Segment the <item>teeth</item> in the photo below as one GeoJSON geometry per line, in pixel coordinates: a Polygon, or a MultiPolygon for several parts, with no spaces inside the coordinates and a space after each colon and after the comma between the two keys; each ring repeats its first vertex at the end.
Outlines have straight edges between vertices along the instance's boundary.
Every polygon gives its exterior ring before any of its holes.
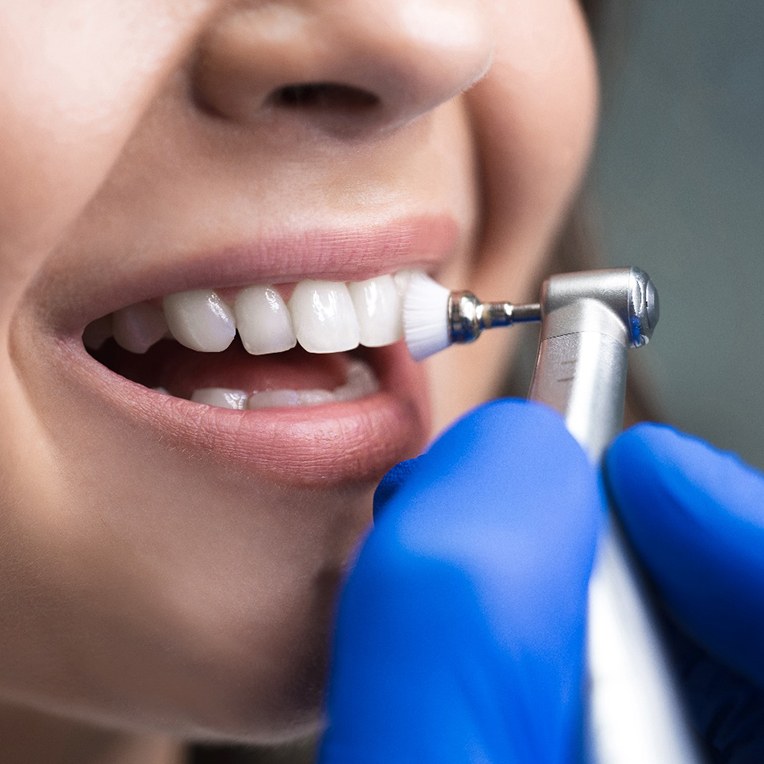
{"type": "Polygon", "coordinates": [[[372,369],[364,361],[356,360],[349,367],[347,380],[345,384],[335,389],[334,394],[335,398],[340,401],[350,401],[373,394],[379,390],[379,386],[378,381],[372,369]]]}
{"type": "Polygon", "coordinates": [[[195,391],[191,397],[191,401],[228,409],[245,409],[247,405],[248,396],[246,392],[239,390],[220,388],[203,388],[195,391]]]}
{"type": "Polygon", "coordinates": [[[168,329],[162,310],[153,304],[143,302],[133,305],[117,311],[113,314],[113,330],[115,341],[123,348],[134,353],[144,353],[165,335],[168,329]]]}
{"type": "Polygon", "coordinates": [[[285,351],[295,346],[297,341],[288,309],[279,293],[271,287],[255,286],[242,290],[236,298],[234,309],[237,328],[243,345],[248,352],[255,355],[274,353],[285,351]]]}
{"type": "Polygon", "coordinates": [[[360,282],[348,284],[348,288],[352,299],[360,330],[360,343],[368,347],[377,347],[391,344],[402,337],[401,302],[393,276],[387,275],[360,282]]]}
{"type": "Polygon", "coordinates": [[[364,361],[354,360],[348,367],[347,382],[331,391],[320,389],[296,390],[285,389],[258,391],[248,396],[244,391],[221,388],[205,388],[196,390],[191,397],[192,401],[218,407],[232,409],[261,409],[283,407],[291,408],[313,406],[337,402],[347,402],[371,395],[379,390],[379,384],[373,371],[364,361]]]}
{"type": "Polygon", "coordinates": [[[304,390],[298,391],[298,406],[311,406],[329,403],[334,401],[335,399],[333,392],[320,389],[314,389],[310,390],[304,390]]]}
{"type": "Polygon", "coordinates": [[[359,327],[352,301],[347,286],[341,282],[317,281],[308,280],[298,283],[289,302],[290,309],[297,339],[302,347],[310,353],[330,353],[351,350],[359,344],[359,327]]]}
{"type": "Polygon", "coordinates": [[[403,270],[395,273],[393,277],[399,298],[403,300],[409,285],[412,275],[418,271],[407,270],[403,270]]]}
{"type": "Polygon", "coordinates": [[[112,333],[118,344],[133,353],[144,353],[163,336],[170,336],[189,349],[204,352],[221,352],[229,346],[238,330],[243,346],[250,354],[261,355],[287,351],[298,343],[307,351],[313,353],[331,353],[351,350],[359,344],[376,347],[392,344],[402,338],[402,300],[413,272],[405,270],[355,283],[309,280],[297,283],[287,304],[274,286],[255,285],[240,289],[228,305],[213,289],[193,290],[173,294],[164,298],[161,311],[153,302],[135,304],[92,322],[83,332],[83,341],[89,350],[97,350],[112,333]]]}
{"type": "Polygon", "coordinates": [[[336,399],[332,391],[316,389],[314,390],[280,390],[257,392],[250,396],[248,406],[249,410],[279,407],[296,407],[317,405],[332,402],[336,399]]]}
{"type": "Polygon", "coordinates": [[[236,328],[233,312],[213,290],[194,290],[175,294],[165,297],[163,303],[165,318],[174,338],[181,344],[191,349],[203,352],[219,352],[225,350],[230,344],[235,336],[236,328]]]}
{"type": "Polygon", "coordinates": [[[248,409],[255,409],[279,407],[295,407],[300,405],[299,401],[300,399],[298,391],[283,389],[258,392],[253,393],[249,398],[248,405],[248,409]]]}

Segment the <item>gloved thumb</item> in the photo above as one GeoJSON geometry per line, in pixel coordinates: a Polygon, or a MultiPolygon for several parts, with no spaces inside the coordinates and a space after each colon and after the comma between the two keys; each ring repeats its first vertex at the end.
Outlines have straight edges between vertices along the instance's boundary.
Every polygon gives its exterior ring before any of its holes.
{"type": "Polygon", "coordinates": [[[458,422],[422,456],[394,470],[377,492],[375,527],[365,541],[341,598],[328,702],[328,730],[321,749],[321,762],[416,763],[472,761],[568,762],[577,746],[581,719],[586,594],[601,506],[595,471],[556,413],[526,401],[501,401],[481,407],[458,422]]]}

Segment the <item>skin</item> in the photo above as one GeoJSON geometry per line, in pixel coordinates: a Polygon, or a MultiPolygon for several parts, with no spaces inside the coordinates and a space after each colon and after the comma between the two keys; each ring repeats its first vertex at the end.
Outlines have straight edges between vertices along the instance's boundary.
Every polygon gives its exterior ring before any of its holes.
{"type": "MultiPolygon", "coordinates": [[[[447,213],[459,227],[456,242],[437,274],[443,283],[491,298],[527,299],[578,184],[589,151],[596,101],[592,52],[577,5],[567,1],[378,0],[239,2],[215,0],[6,0],[0,11],[0,331],[0,413],[8,436],[0,440],[0,601],[0,726],[5,761],[164,762],[178,760],[177,739],[274,741],[300,737],[317,729],[334,597],[343,569],[370,516],[370,496],[383,469],[307,486],[241,468],[212,453],[205,459],[165,445],[152,431],[121,420],[75,385],[49,357],[83,284],[145,268],[166,252],[183,267],[183,253],[207,250],[243,236],[341,225],[361,229],[404,216],[447,213]],[[382,107],[365,110],[364,100],[331,102],[319,108],[268,107],[267,97],[286,84],[328,82],[347,84],[382,107]]],[[[512,351],[504,333],[427,361],[428,390],[433,430],[491,394],[512,351]]],[[[427,436],[424,417],[397,453],[386,454],[384,468],[420,450],[427,436]]]]}

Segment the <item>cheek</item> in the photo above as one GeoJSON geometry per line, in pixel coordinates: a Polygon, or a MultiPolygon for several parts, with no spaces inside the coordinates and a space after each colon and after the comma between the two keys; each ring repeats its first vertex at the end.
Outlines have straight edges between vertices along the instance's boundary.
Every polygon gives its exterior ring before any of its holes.
{"type": "MultiPolygon", "coordinates": [[[[577,3],[556,0],[503,3],[497,19],[497,46],[493,65],[487,77],[466,94],[480,166],[482,227],[476,253],[442,278],[449,287],[470,289],[484,300],[536,301],[537,285],[544,271],[552,245],[575,195],[590,152],[597,111],[597,77],[590,41],[577,3]]],[[[488,333],[474,344],[440,354],[428,362],[434,393],[436,426],[441,427],[469,407],[497,394],[514,343],[523,328],[504,332],[488,333]]]]}
{"type": "Polygon", "coordinates": [[[64,230],[95,193],[167,70],[182,57],[186,40],[208,2],[187,2],[182,19],[169,0],[126,0],[120,3],[85,0],[52,3],[41,0],[14,0],[4,3],[0,15],[0,114],[4,115],[0,124],[0,213],[1,248],[0,306],[5,310],[64,230]]]}
{"type": "MultiPolygon", "coordinates": [[[[578,4],[556,0],[537,0],[533,3],[508,3],[501,19],[494,65],[488,77],[469,94],[482,164],[486,227],[484,244],[478,264],[485,269],[476,273],[476,284],[495,285],[497,277],[510,276],[522,291],[528,278],[537,276],[542,257],[558,229],[579,182],[589,154],[595,120],[597,99],[596,74],[592,50],[578,4]],[[508,254],[514,262],[507,270],[508,254]]],[[[526,296],[513,294],[516,299],[526,296]]]]}

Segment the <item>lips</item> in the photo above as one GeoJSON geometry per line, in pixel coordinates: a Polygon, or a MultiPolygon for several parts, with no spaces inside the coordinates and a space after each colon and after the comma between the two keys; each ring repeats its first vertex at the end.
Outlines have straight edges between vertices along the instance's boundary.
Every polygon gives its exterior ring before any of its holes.
{"type": "Polygon", "coordinates": [[[455,225],[448,219],[416,219],[364,233],[363,238],[334,231],[298,236],[296,241],[280,240],[274,245],[287,255],[278,274],[272,258],[257,258],[264,245],[252,248],[247,259],[239,247],[231,259],[207,256],[207,269],[200,254],[187,259],[186,268],[164,264],[161,272],[154,260],[147,270],[124,281],[120,301],[109,302],[118,292],[116,284],[101,284],[98,292],[77,294],[72,311],[49,310],[46,317],[59,325],[51,355],[60,372],[62,382],[90,395],[95,409],[124,420],[126,427],[188,455],[288,484],[325,485],[380,477],[392,464],[419,451],[429,430],[428,403],[422,374],[402,344],[315,357],[299,349],[253,359],[238,344],[222,353],[200,353],[184,348],[163,349],[164,339],[145,355],[150,359],[143,371],[112,361],[109,367],[87,354],[82,344],[83,323],[62,337],[61,328],[78,320],[92,323],[94,304],[102,317],[139,303],[156,303],[179,287],[186,291],[216,284],[219,289],[244,289],[262,282],[350,280],[360,282],[411,267],[434,269],[452,254],[456,241],[455,225]],[[257,393],[269,392],[273,398],[244,410],[221,408],[215,398],[184,399],[201,380],[206,388],[240,387],[244,376],[257,393]],[[275,391],[308,392],[325,389],[338,395],[310,400],[310,405],[273,396],[275,391]],[[170,395],[149,388],[154,381],[170,386],[170,395]],[[346,241],[346,246],[327,252],[326,241],[346,241]],[[141,380],[148,367],[160,372],[141,380]],[[243,374],[235,369],[245,366],[250,370],[243,374]],[[351,249],[361,256],[349,258],[351,249]],[[352,378],[355,389],[346,389],[352,378]]]}

